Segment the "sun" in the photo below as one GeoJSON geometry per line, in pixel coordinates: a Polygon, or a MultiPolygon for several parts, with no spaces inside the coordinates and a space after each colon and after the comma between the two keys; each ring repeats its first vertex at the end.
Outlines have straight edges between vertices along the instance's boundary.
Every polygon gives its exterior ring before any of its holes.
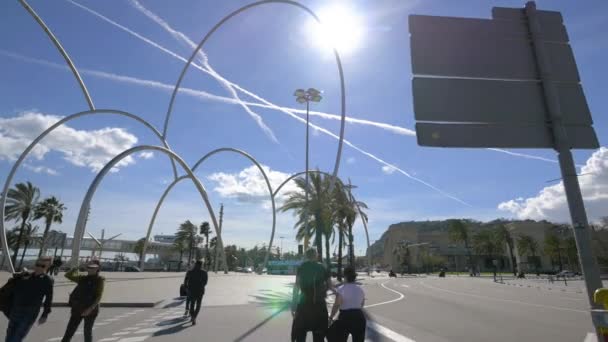
{"type": "Polygon", "coordinates": [[[335,5],[321,9],[318,13],[321,25],[314,20],[310,22],[307,33],[310,37],[312,44],[320,49],[327,51],[331,51],[334,47],[342,54],[349,54],[356,50],[360,45],[363,37],[364,27],[362,19],[352,8],[342,5],[335,5]]]}

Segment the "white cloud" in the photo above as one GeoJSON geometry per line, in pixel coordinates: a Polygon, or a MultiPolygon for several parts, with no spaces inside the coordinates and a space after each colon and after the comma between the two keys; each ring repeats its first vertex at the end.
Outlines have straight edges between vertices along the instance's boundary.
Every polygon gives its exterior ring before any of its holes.
{"type": "Polygon", "coordinates": [[[388,175],[392,174],[398,170],[395,167],[387,165],[381,167],[383,173],[388,175]]]}
{"type": "Polygon", "coordinates": [[[36,173],[46,173],[46,174],[54,176],[59,175],[59,173],[55,170],[54,169],[42,166],[35,166],[28,164],[24,164],[23,167],[36,173]]]}
{"type": "MultiPolygon", "coordinates": [[[[261,173],[257,167],[253,165],[235,173],[229,173],[219,172],[209,175],[208,179],[216,183],[214,190],[223,197],[234,198],[246,202],[267,200],[269,195],[267,185],[261,173]]],[[[270,169],[269,166],[262,166],[269,179],[273,191],[290,176],[290,174],[270,169]]],[[[298,189],[293,182],[289,182],[281,190],[277,198],[280,198],[287,193],[298,189]]]]}
{"type": "Polygon", "coordinates": [[[143,159],[152,159],[154,157],[154,153],[150,151],[146,151],[139,153],[139,155],[138,156],[143,159]]]}
{"type": "MultiPolygon", "coordinates": [[[[499,210],[507,211],[522,219],[545,219],[557,222],[567,222],[570,220],[568,206],[565,196],[562,181],[561,183],[543,188],[536,196],[528,198],[519,198],[503,202],[498,205],[499,210]]],[[[586,209],[590,220],[595,220],[601,216],[607,216],[606,208],[608,208],[608,148],[603,147],[593,153],[581,170],[581,176],[578,178],[585,203],[586,209]]]]}
{"type": "MultiPolygon", "coordinates": [[[[40,161],[51,151],[59,152],[67,162],[80,167],[86,167],[96,172],[115,156],[121,152],[137,144],[137,138],[124,129],[110,127],[94,130],[78,130],[65,125],[59,127],[41,141],[29,155],[40,161]]],[[[14,117],[0,118],[0,160],[15,160],[30,143],[43,131],[61,119],[60,116],[50,115],[32,111],[27,111],[14,117]]],[[[117,164],[117,168],[134,163],[134,158],[128,157],[117,164]]]]}

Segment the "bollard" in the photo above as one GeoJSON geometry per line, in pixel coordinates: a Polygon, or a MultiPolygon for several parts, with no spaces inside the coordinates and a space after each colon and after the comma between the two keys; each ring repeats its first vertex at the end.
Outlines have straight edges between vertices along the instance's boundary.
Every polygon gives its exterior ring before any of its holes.
{"type": "MultiPolygon", "coordinates": [[[[603,305],[604,310],[607,310],[608,310],[608,288],[600,288],[595,291],[594,295],[594,299],[595,303],[603,305]]],[[[608,322],[604,322],[604,324],[600,326],[599,333],[600,331],[601,336],[598,336],[598,341],[603,342],[608,342],[608,326],[608,322]]],[[[606,317],[606,312],[604,311],[604,317],[606,317]]],[[[599,311],[597,315],[602,315],[599,311]]]]}

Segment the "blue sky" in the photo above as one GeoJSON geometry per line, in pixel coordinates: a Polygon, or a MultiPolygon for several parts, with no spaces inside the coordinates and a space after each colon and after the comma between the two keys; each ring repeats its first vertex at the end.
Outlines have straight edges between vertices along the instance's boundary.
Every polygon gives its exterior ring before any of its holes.
{"type": "MultiPolygon", "coordinates": [[[[419,14],[489,18],[492,6],[521,7],[522,1],[468,1],[466,6],[452,1],[304,1],[315,12],[337,4],[350,8],[359,18],[357,29],[362,35],[357,47],[342,56],[346,82],[348,117],[387,124],[382,127],[350,123],[346,127],[346,139],[376,159],[345,145],[340,176],[357,184],[356,196],[369,205],[371,239],[377,239],[391,222],[459,217],[487,220],[498,217],[545,218],[565,222],[567,211],[559,183],[546,181],[560,177],[557,163],[481,149],[436,149],[419,147],[409,130],[414,129],[408,25],[408,14],[419,14]],[[377,158],[398,167],[413,178],[382,164],[377,158]]],[[[340,114],[339,79],[335,61],[329,52],[320,48],[306,13],[282,4],[269,4],[244,13],[227,23],[210,40],[204,49],[210,65],[221,77],[281,107],[304,109],[292,98],[294,89],[313,87],[323,90],[324,99],[312,110],[332,114],[340,114]]],[[[142,116],[161,131],[171,91],[185,63],[68,1],[34,1],[30,3],[58,37],[78,67],[97,108],[121,109],[142,116]]],[[[60,56],[41,29],[17,1],[0,3],[0,99],[0,179],[4,180],[10,166],[35,135],[59,117],[88,109],[80,89],[60,56]]],[[[166,140],[190,165],[212,149],[228,146],[248,151],[272,171],[275,182],[304,169],[304,125],[279,110],[251,106],[276,139],[267,134],[213,77],[191,67],[181,86],[195,91],[178,94],[166,140]],[[225,98],[211,99],[204,92],[225,98]]],[[[138,144],[159,144],[154,135],[128,119],[107,115],[71,121],[68,127],[48,137],[18,173],[15,181],[30,180],[40,187],[43,196],[54,194],[69,206],[62,229],[71,233],[84,193],[102,164],[118,152],[138,144]]],[[[173,175],[167,157],[156,155],[136,155],[104,180],[93,201],[88,230],[95,233],[103,228],[135,239],[143,235],[156,202],[173,175]]],[[[262,181],[246,159],[233,155],[217,155],[196,172],[209,191],[213,205],[226,204],[226,242],[250,246],[268,241],[271,219],[262,181]]],[[[590,1],[581,7],[570,1],[539,1],[538,8],[562,11],[601,145],[608,136],[605,91],[608,22],[606,2],[590,1]]],[[[248,2],[228,1],[145,1],[140,4],[197,45],[207,31],[225,15],[248,2]]],[[[78,0],[81,4],[186,59],[193,51],[187,41],[177,39],[130,1],[100,2],[78,0]]],[[[581,182],[592,219],[608,214],[608,150],[575,151],[576,163],[584,166],[581,182]]],[[[173,191],[161,210],[154,233],[172,233],[185,218],[198,222],[209,219],[193,186],[184,182],[173,191]]],[[[311,166],[333,171],[337,140],[314,130],[311,136],[311,166]]],[[[279,214],[276,236],[285,236],[284,247],[295,249],[291,214],[279,214]]],[[[340,122],[313,115],[310,122],[337,134],[340,122]]],[[[509,150],[554,161],[555,153],[550,150],[509,150]]],[[[358,226],[359,253],[365,237],[358,226]]],[[[240,92],[239,97],[248,102],[260,102],[240,92]]]]}

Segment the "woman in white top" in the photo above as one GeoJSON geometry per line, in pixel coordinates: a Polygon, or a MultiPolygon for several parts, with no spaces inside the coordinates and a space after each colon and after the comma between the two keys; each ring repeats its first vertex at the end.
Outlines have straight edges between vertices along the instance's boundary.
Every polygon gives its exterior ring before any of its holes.
{"type": "Polygon", "coordinates": [[[365,297],[363,290],[355,282],[357,274],[352,267],[346,267],[344,271],[346,282],[342,286],[338,287],[336,294],[336,299],[330,317],[330,322],[340,310],[338,320],[333,323],[330,329],[330,341],[342,342],[346,342],[350,334],[353,342],[363,342],[365,338],[366,323],[366,319],[362,309],[364,305],[365,297]]]}

